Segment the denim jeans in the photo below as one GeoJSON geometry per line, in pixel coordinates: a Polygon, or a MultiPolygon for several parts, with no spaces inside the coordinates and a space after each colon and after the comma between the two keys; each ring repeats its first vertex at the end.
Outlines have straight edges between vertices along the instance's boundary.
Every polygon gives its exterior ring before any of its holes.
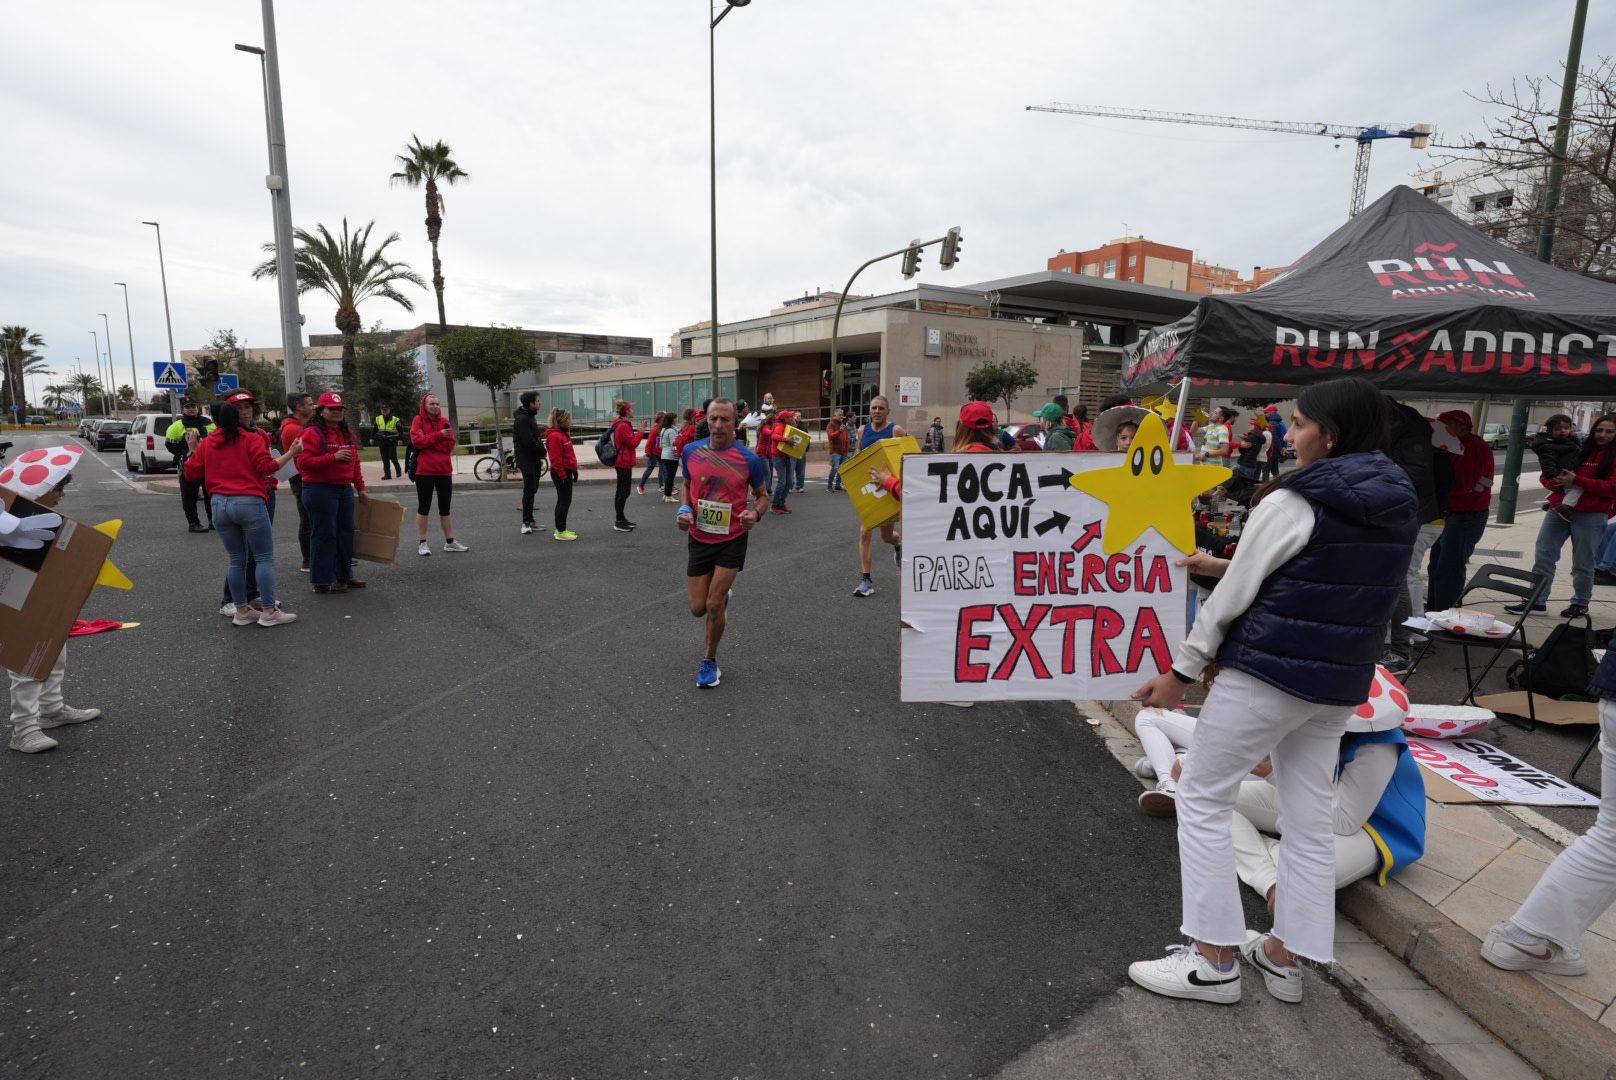
{"type": "Polygon", "coordinates": [[[273,608],[277,603],[272,521],[266,499],[257,496],[217,495],[211,497],[212,521],[229,555],[227,582],[233,602],[239,605],[247,602],[247,566],[249,554],[254,561],[258,587],[265,608],[273,608]]]}
{"type": "Polygon", "coordinates": [[[1446,610],[1457,603],[1465,585],[1467,564],[1486,527],[1489,511],[1448,512],[1443,530],[1431,553],[1430,586],[1427,599],[1428,609],[1434,611],[1446,610]]]}
{"type": "MultiPolygon", "coordinates": [[[[250,548],[247,555],[245,579],[246,599],[249,603],[261,599],[261,592],[257,582],[256,560],[250,548]]],[[[267,506],[270,521],[273,526],[276,509],[276,493],[272,489],[268,494],[267,506]]],[[[235,602],[230,586],[228,571],[223,585],[221,603],[235,602]]]]}
{"type": "Polygon", "coordinates": [[[775,467],[777,458],[760,455],[760,459],[764,467],[765,473],[765,489],[772,492],[775,484],[775,476],[776,472],[775,467]]]}
{"type": "Polygon", "coordinates": [[[792,463],[792,468],[794,475],[794,482],[793,486],[795,490],[802,490],[805,485],[806,457],[806,451],[803,457],[795,459],[792,463]]]}
{"type": "Polygon", "coordinates": [[[775,459],[774,493],[771,506],[778,508],[784,506],[792,485],[793,472],[791,459],[787,456],[775,459]]]}
{"type": "Polygon", "coordinates": [[[830,453],[829,458],[830,471],[827,476],[827,491],[843,490],[839,470],[841,465],[849,455],[830,453]]]}
{"type": "Polygon", "coordinates": [[[1610,572],[1616,572],[1616,519],[1606,524],[1601,543],[1598,550],[1595,561],[1595,569],[1610,572]]]}
{"type": "Polygon", "coordinates": [[[355,493],[353,486],[304,482],[303,499],[311,524],[310,577],[312,585],[329,585],[349,580],[353,549],[355,493]]]}
{"type": "Polygon", "coordinates": [[[1561,550],[1569,536],[1572,544],[1572,603],[1586,606],[1591,600],[1595,557],[1605,531],[1604,514],[1600,512],[1571,513],[1569,522],[1552,510],[1545,513],[1536,542],[1533,570],[1552,580],[1561,550]]]}

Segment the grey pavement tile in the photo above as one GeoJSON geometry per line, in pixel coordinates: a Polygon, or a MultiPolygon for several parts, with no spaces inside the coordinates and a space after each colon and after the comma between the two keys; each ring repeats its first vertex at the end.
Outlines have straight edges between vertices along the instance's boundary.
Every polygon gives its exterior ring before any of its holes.
{"type": "Polygon", "coordinates": [[[1600,1013],[1616,999],[1616,943],[1597,935],[1585,934],[1579,945],[1587,964],[1587,974],[1580,976],[1539,975],[1539,979],[1552,986],[1562,987],[1601,1005],[1600,1013]]]}
{"type": "Polygon", "coordinates": [[[1496,843],[1462,833],[1438,823],[1428,823],[1426,849],[1420,863],[1462,881],[1467,881],[1508,847],[1514,841],[1496,843]]]}
{"type": "Polygon", "coordinates": [[[1519,903],[1525,899],[1542,875],[1546,865],[1512,849],[1502,853],[1473,877],[1470,883],[1519,903]]]}
{"type": "Polygon", "coordinates": [[[1370,936],[1350,921],[1338,913],[1335,922],[1334,942],[1338,945],[1367,943],[1373,940],[1370,936]]]}
{"type": "Polygon", "coordinates": [[[1565,1000],[1569,1002],[1592,1019],[1599,1019],[1608,1006],[1576,992],[1554,978],[1539,976],[1540,980],[1552,991],[1565,1000]]]}
{"type": "Polygon", "coordinates": [[[1471,1043],[1455,1043],[1435,1046],[1436,1052],[1468,1077],[1485,1078],[1489,1080],[1540,1080],[1541,1074],[1505,1047],[1495,1042],[1490,1045],[1471,1043]]]}
{"type": "Polygon", "coordinates": [[[1512,915],[1518,909],[1519,903],[1489,891],[1473,883],[1466,883],[1436,907],[1444,914],[1480,940],[1492,926],[1512,915]]]}
{"type": "Polygon", "coordinates": [[[1427,826],[1436,825],[1487,842],[1501,849],[1508,848],[1518,840],[1518,834],[1506,824],[1498,819],[1491,808],[1474,805],[1458,805],[1444,804],[1427,801],[1427,826]]]}
{"type": "Polygon", "coordinates": [[[1558,852],[1547,848],[1542,845],[1522,837],[1510,850],[1546,865],[1556,857],[1558,852]]]}
{"type": "Polygon", "coordinates": [[[1493,1037],[1434,989],[1391,989],[1376,992],[1376,996],[1382,1000],[1402,1022],[1426,1042],[1434,1045],[1458,1043],[1495,1044],[1493,1037]]]}
{"type": "Polygon", "coordinates": [[[1392,887],[1403,886],[1427,903],[1436,906],[1454,892],[1462,883],[1457,879],[1432,868],[1421,861],[1408,866],[1391,879],[1392,887]]]}
{"type": "Polygon", "coordinates": [[[1360,983],[1377,994],[1386,989],[1424,989],[1428,985],[1414,972],[1378,944],[1367,942],[1338,944],[1336,950],[1336,962],[1360,983]]]}
{"type": "Polygon", "coordinates": [[[1611,1005],[1605,1009],[1603,1014],[1600,1019],[1600,1023],[1604,1026],[1616,1031],[1616,1005],[1611,1005]]]}

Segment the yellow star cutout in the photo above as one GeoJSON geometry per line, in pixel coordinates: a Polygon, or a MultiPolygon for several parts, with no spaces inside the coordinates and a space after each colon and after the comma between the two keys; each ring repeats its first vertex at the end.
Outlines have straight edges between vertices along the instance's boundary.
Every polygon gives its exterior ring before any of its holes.
{"type": "Polygon", "coordinates": [[[1210,464],[1182,465],[1175,463],[1168,448],[1168,433],[1161,417],[1148,412],[1139,426],[1123,466],[1077,473],[1070,480],[1071,485],[1109,505],[1101,546],[1108,556],[1126,548],[1153,526],[1170,545],[1187,555],[1195,550],[1194,521],[1190,503],[1195,496],[1224,482],[1233,475],[1231,469],[1210,464]]]}
{"type": "MultiPolygon", "coordinates": [[[[94,585],[125,589],[132,589],[133,582],[107,558],[100,569],[94,585]]],[[[116,519],[94,526],[94,529],[116,540],[121,530],[122,523],[121,519],[116,519]]]]}

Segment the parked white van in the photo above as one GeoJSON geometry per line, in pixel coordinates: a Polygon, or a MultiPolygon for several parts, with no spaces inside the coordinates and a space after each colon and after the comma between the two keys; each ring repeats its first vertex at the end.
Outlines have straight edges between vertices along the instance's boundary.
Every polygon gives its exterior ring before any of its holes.
{"type": "Polygon", "coordinates": [[[169,470],[175,466],[175,459],[166,446],[166,431],[175,419],[174,415],[159,413],[140,413],[135,416],[125,441],[124,453],[127,470],[148,474],[169,470]]]}

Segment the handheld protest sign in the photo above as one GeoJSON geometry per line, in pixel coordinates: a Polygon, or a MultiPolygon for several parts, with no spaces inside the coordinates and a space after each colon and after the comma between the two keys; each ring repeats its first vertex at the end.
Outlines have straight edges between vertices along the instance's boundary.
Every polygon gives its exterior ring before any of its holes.
{"type": "Polygon", "coordinates": [[[1186,573],[1173,563],[1195,549],[1191,498],[1232,475],[1222,466],[1194,465],[1167,452],[1167,432],[1158,415],[1146,415],[1128,455],[1094,453],[929,455],[908,460],[902,476],[903,554],[901,604],[901,696],[904,701],[1127,699],[1148,678],[1167,670],[1186,629],[1186,573]]]}

